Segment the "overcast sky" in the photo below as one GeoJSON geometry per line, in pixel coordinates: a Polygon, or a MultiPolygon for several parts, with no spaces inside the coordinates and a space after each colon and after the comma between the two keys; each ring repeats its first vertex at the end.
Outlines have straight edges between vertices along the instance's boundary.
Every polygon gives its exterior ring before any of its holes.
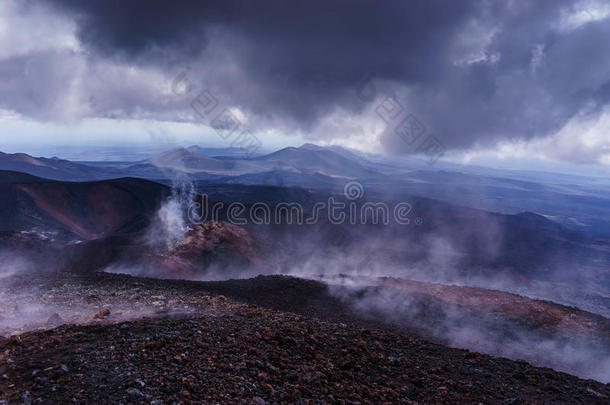
{"type": "Polygon", "coordinates": [[[467,161],[482,156],[504,159],[548,159],[569,164],[610,165],[610,3],[606,1],[521,0],[503,1],[355,1],[243,1],[1,0],[0,5],[0,140],[3,145],[48,144],[195,143],[228,147],[210,126],[210,117],[202,117],[191,105],[202,107],[202,94],[258,138],[267,149],[306,141],[341,144],[367,151],[397,155],[415,152],[395,128],[409,114],[452,155],[467,161]],[[396,113],[389,123],[380,116],[396,113]],[[388,111],[390,104],[401,111],[388,111]]]}

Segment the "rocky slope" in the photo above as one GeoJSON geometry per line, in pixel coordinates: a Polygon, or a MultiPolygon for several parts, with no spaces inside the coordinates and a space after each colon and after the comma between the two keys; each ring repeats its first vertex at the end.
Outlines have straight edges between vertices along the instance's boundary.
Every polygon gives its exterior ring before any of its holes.
{"type": "MultiPolygon", "coordinates": [[[[3,281],[0,299],[0,319],[5,337],[0,339],[0,399],[12,403],[255,403],[569,403],[606,404],[610,396],[610,386],[526,363],[447,347],[376,319],[366,318],[328,290],[322,283],[278,276],[210,283],[135,278],[121,275],[97,274],[80,276],[48,274],[24,277],[15,276],[3,281]]],[[[590,327],[590,333],[604,333],[597,327],[590,327]]],[[[538,303],[542,308],[553,304],[538,303]]]]}
{"type": "Polygon", "coordinates": [[[81,183],[53,181],[13,172],[0,171],[0,231],[36,231],[53,233],[56,239],[71,240],[91,240],[119,234],[123,235],[136,233],[146,229],[161,203],[170,193],[168,187],[148,181],[130,178],[81,183]]]}

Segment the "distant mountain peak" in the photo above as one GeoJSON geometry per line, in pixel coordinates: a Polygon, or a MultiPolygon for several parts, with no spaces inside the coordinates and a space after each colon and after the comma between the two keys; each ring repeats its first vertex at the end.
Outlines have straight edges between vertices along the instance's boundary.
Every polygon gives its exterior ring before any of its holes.
{"type": "Polygon", "coordinates": [[[316,144],[310,143],[305,143],[298,148],[299,149],[309,149],[314,150],[327,149],[324,147],[316,144]]]}
{"type": "Polygon", "coordinates": [[[183,147],[177,147],[164,152],[162,152],[161,155],[174,154],[183,154],[187,155],[192,153],[194,153],[190,151],[183,147]]]}
{"type": "Polygon", "coordinates": [[[163,152],[150,158],[149,161],[154,164],[174,164],[187,162],[206,161],[215,161],[215,159],[206,156],[199,153],[193,152],[186,149],[182,147],[178,147],[165,152],[163,152]]]}
{"type": "Polygon", "coordinates": [[[103,170],[96,170],[84,165],[77,164],[64,159],[56,158],[33,157],[25,153],[19,153],[9,154],[0,152],[0,170],[16,171],[30,174],[39,177],[56,180],[62,180],[77,181],[108,178],[103,170]]]}
{"type": "Polygon", "coordinates": [[[220,157],[243,158],[247,152],[243,148],[237,147],[226,147],[222,148],[214,147],[203,147],[196,145],[192,145],[186,148],[188,151],[202,155],[217,158],[215,157],[220,157]]]}

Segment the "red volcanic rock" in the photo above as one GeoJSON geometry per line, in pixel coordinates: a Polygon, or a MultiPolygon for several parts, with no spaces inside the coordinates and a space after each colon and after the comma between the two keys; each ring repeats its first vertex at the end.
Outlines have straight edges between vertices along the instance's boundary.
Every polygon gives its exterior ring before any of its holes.
{"type": "Polygon", "coordinates": [[[109,309],[105,308],[104,308],[91,316],[95,319],[102,319],[108,317],[110,314],[111,313],[109,309]]]}
{"type": "Polygon", "coordinates": [[[128,268],[138,269],[138,274],[156,276],[167,278],[198,278],[211,269],[222,271],[226,269],[265,268],[266,264],[263,257],[269,250],[263,239],[241,227],[224,222],[209,221],[196,226],[187,231],[183,239],[166,252],[138,237],[133,238],[120,236],[113,236],[84,242],[66,247],[64,254],[65,259],[62,270],[74,273],[90,273],[103,270],[114,264],[128,268]]]}
{"type": "Polygon", "coordinates": [[[231,259],[234,263],[239,264],[262,266],[264,262],[260,255],[265,246],[261,239],[243,228],[226,222],[216,221],[209,221],[191,228],[186,234],[184,240],[175,245],[170,254],[192,262],[201,262],[209,265],[213,259],[231,259]]]}
{"type": "Polygon", "coordinates": [[[428,298],[444,305],[453,306],[462,310],[479,311],[493,314],[525,324],[535,325],[557,333],[563,333],[582,336],[598,336],[610,340],[610,324],[607,319],[602,316],[584,311],[577,308],[568,307],[548,301],[537,301],[527,297],[500,291],[496,291],[475,287],[448,285],[393,278],[383,278],[380,284],[394,289],[428,298]]]}
{"type": "Polygon", "coordinates": [[[116,235],[131,235],[142,231],[147,228],[160,203],[168,195],[169,190],[166,186],[145,180],[127,178],[103,181],[82,183],[51,181],[21,174],[0,171],[0,231],[19,230],[29,231],[35,229],[56,234],[59,239],[66,241],[78,240],[91,240],[116,235]]]}
{"type": "Polygon", "coordinates": [[[219,270],[230,268],[237,269],[249,267],[264,268],[266,264],[263,258],[266,248],[265,242],[259,237],[243,228],[226,222],[216,221],[209,221],[191,228],[185,235],[184,239],[167,252],[160,255],[154,253],[154,262],[160,267],[168,270],[168,277],[186,277],[191,278],[203,275],[212,268],[219,270]]]}
{"type": "Polygon", "coordinates": [[[133,194],[110,182],[84,183],[75,184],[69,183],[48,182],[23,185],[19,187],[30,196],[37,208],[61,224],[66,229],[84,239],[96,239],[116,232],[142,214],[143,210],[142,206],[133,194]]]}

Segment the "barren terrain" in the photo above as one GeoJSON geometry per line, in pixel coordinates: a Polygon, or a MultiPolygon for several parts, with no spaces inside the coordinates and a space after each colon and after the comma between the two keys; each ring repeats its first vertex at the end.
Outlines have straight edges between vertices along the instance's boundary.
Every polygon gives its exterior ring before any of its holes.
{"type": "MultiPolygon", "coordinates": [[[[0,312],[3,337],[0,341],[0,399],[12,403],[209,403],[457,403],[461,402],[508,403],[608,403],[610,386],[529,364],[453,348],[421,338],[422,334],[366,317],[328,291],[322,283],[279,276],[221,282],[197,282],[145,279],[121,275],[99,273],[85,276],[51,274],[4,279],[0,312]]],[[[608,330],[604,318],[581,312],[573,321],[602,339],[608,330]]],[[[566,308],[547,309],[557,304],[538,302],[528,304],[525,299],[516,310],[535,304],[551,317],[561,317],[566,308]]],[[[576,334],[584,333],[578,328],[573,328],[576,334]]],[[[454,300],[457,294],[443,299],[454,300]]]]}

